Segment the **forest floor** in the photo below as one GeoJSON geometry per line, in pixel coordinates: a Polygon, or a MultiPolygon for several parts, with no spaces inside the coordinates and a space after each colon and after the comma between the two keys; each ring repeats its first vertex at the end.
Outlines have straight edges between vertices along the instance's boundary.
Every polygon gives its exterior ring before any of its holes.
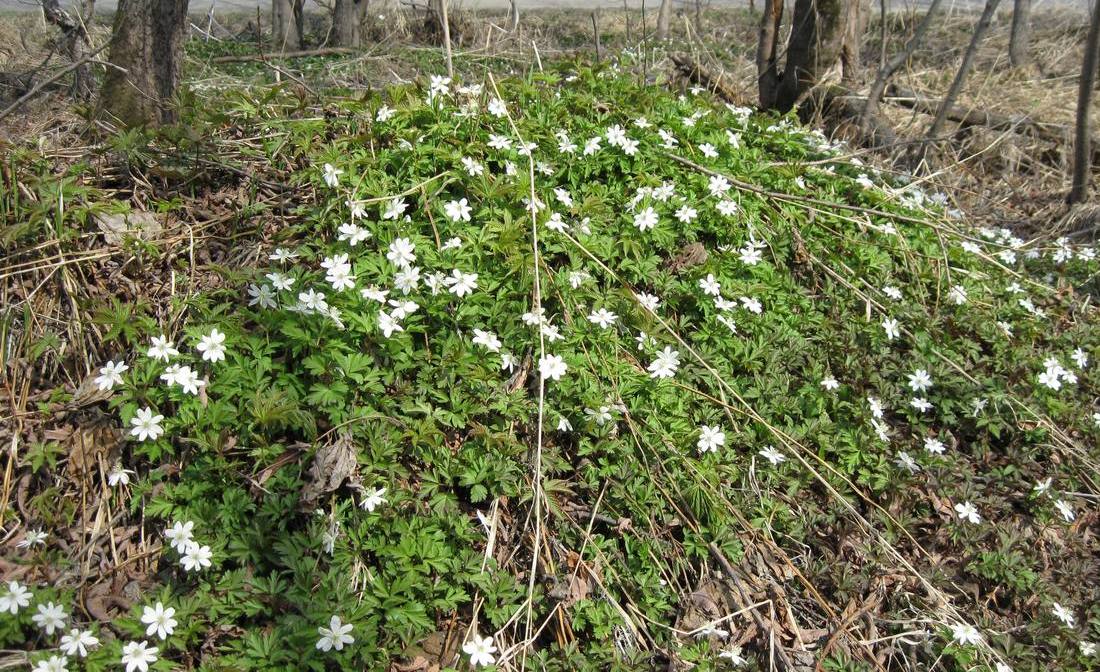
{"type": "MultiPolygon", "coordinates": [[[[31,618],[53,602],[103,642],[77,669],[115,669],[128,639],[158,645],[162,668],[465,670],[475,634],[492,635],[501,669],[1087,670],[1100,668],[1099,373],[1094,209],[1064,207],[1084,20],[1069,9],[1035,15],[1031,68],[1007,64],[1008,12],[999,15],[958,105],[1044,125],[1065,139],[977,127],[956,130],[915,165],[906,155],[931,118],[888,100],[881,109],[899,135],[895,146],[866,151],[846,142],[853,130],[815,119],[807,126],[739,109],[755,101],[755,18],[745,9],[716,8],[675,18],[670,46],[652,44],[653,15],[601,9],[598,64],[589,12],[528,10],[514,35],[501,11],[455,14],[455,82],[424,102],[446,63],[416,14],[393,10],[371,22],[362,52],[272,60],[247,14],[216,15],[210,40],[195,31],[187,49],[182,124],[159,132],[117,131],[55,89],[0,121],[0,392],[8,404],[0,416],[0,577],[30,587],[35,601],[22,611],[0,586],[0,666],[29,666],[58,653],[58,635],[31,618]],[[695,88],[672,65],[680,53],[722,76],[728,100],[695,88]],[[197,386],[191,395],[148,348],[162,334],[197,386]],[[132,434],[146,408],[163,414],[163,435],[132,434]],[[142,619],[162,603],[177,610],[165,635],[142,619]],[[176,543],[164,530],[191,521],[195,543],[176,543]],[[530,219],[529,195],[564,217],[530,219]],[[102,366],[125,361],[118,383],[101,386],[102,366]],[[325,652],[346,623],[356,643],[325,652]],[[534,138],[539,145],[529,165],[520,143],[534,138]]],[[[951,10],[894,82],[932,100],[946,91],[976,16],[951,10]]],[[[51,30],[30,14],[0,16],[0,110],[51,51],[51,30]]],[[[902,45],[919,16],[897,11],[886,20],[888,52],[902,45]]],[[[862,52],[869,79],[881,54],[877,19],[862,52]]],[[[314,16],[309,35],[318,44],[328,27],[314,16]]]]}

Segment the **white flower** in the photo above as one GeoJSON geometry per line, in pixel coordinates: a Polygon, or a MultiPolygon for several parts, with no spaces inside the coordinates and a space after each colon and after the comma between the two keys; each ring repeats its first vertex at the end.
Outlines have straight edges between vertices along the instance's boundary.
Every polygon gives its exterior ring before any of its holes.
{"type": "Polygon", "coordinates": [[[292,251],[285,248],[279,247],[268,257],[270,260],[277,261],[282,263],[294,260],[299,256],[298,253],[292,251]]]}
{"type": "Polygon", "coordinates": [[[551,379],[555,381],[559,380],[566,372],[568,367],[561,357],[557,355],[548,355],[540,358],[539,363],[539,369],[542,380],[551,379]]]}
{"type": "Polygon", "coordinates": [[[507,112],[506,104],[498,98],[493,97],[490,101],[487,107],[488,111],[494,116],[500,118],[506,116],[507,112]]]}
{"type": "Polygon", "coordinates": [[[660,299],[656,296],[645,292],[635,293],[635,297],[640,305],[647,310],[654,313],[660,305],[660,299]]]}
{"type": "Polygon", "coordinates": [[[666,346],[663,350],[657,354],[656,358],[649,366],[650,377],[660,379],[673,377],[679,368],[679,352],[674,350],[670,346],[666,346]]]}
{"type": "Polygon", "coordinates": [[[394,332],[403,332],[404,330],[394,316],[384,310],[380,310],[378,314],[378,328],[382,331],[385,338],[390,338],[394,332]]]}
{"type": "Polygon", "coordinates": [[[879,419],[883,418],[883,407],[878,399],[873,397],[868,397],[867,400],[873,417],[879,419]]]}
{"type": "Polygon", "coordinates": [[[549,229],[556,232],[563,232],[569,227],[560,213],[554,212],[549,217],[545,225],[549,229]]]}
{"type": "Polygon", "coordinates": [[[126,672],[148,672],[149,666],[157,661],[158,647],[149,647],[146,641],[140,642],[129,642],[122,647],[122,654],[120,662],[126,666],[126,672]]]}
{"type": "Polygon", "coordinates": [[[675,216],[677,220],[685,224],[689,224],[698,216],[698,210],[687,205],[683,205],[676,211],[675,216]]]}
{"type": "Polygon", "coordinates": [[[654,228],[658,222],[658,216],[655,210],[651,207],[647,207],[642,211],[634,216],[634,226],[643,232],[654,228]]]}
{"type": "Polygon", "coordinates": [[[266,284],[262,285],[250,284],[247,291],[251,299],[248,304],[249,306],[258,305],[263,309],[270,309],[276,306],[275,296],[271,286],[266,284]]]}
{"type": "Polygon", "coordinates": [[[113,389],[115,385],[121,385],[123,382],[121,374],[129,369],[128,365],[121,361],[108,361],[99,371],[100,375],[95,378],[94,381],[100,391],[109,391],[113,389]]]}
{"type": "Polygon", "coordinates": [[[394,239],[388,247],[388,251],[386,257],[389,261],[399,267],[406,268],[410,266],[416,261],[414,246],[408,238],[399,237],[394,239]]]}
{"type": "Polygon", "coordinates": [[[212,328],[211,332],[201,338],[199,344],[195,347],[202,355],[202,360],[213,362],[221,361],[225,359],[225,344],[226,335],[216,328],[212,328]]]}
{"type": "Polygon", "coordinates": [[[1051,610],[1053,615],[1059,620],[1068,628],[1075,628],[1075,618],[1072,612],[1057,602],[1053,602],[1051,610]]]}
{"type": "Polygon", "coordinates": [[[474,273],[464,273],[457,269],[452,269],[452,275],[444,280],[445,284],[449,287],[449,291],[459,297],[462,297],[472,293],[477,287],[478,274],[474,273]]]}
{"type": "Polygon", "coordinates": [[[895,287],[891,286],[885,286],[881,289],[885,295],[894,301],[898,301],[902,300],[902,294],[900,290],[895,287]]]}
{"type": "Polygon", "coordinates": [[[731,185],[725,177],[721,176],[710,176],[708,182],[708,189],[713,196],[720,196],[729,191],[731,185]]]}
{"type": "Polygon", "coordinates": [[[474,178],[484,174],[484,166],[479,162],[469,157],[463,157],[461,160],[467,173],[474,178]]]}
{"type": "Polygon", "coordinates": [[[176,370],[175,375],[175,382],[181,386],[182,390],[186,393],[194,395],[198,395],[198,388],[205,386],[206,381],[199,379],[197,372],[193,371],[189,366],[183,366],[176,370]]]}
{"type": "Polygon", "coordinates": [[[53,635],[55,631],[64,627],[67,616],[63,608],[51,601],[44,605],[42,604],[37,605],[37,613],[32,616],[32,620],[38,628],[44,630],[47,635],[53,635]]]}
{"type": "Polygon", "coordinates": [[[165,335],[151,337],[152,345],[147,352],[147,356],[151,358],[167,362],[173,357],[178,356],[179,352],[173,347],[165,335]]]}
{"type": "Polygon", "coordinates": [[[915,473],[921,469],[919,465],[905,450],[898,453],[895,463],[898,467],[905,469],[911,473],[915,473]]]}
{"type": "Polygon", "coordinates": [[[473,667],[493,665],[496,659],[493,654],[497,651],[491,637],[484,637],[474,634],[472,638],[463,644],[463,650],[470,658],[470,663],[473,667]]]}
{"type": "Polygon", "coordinates": [[[827,377],[820,382],[821,386],[826,390],[831,391],[836,391],[839,387],[839,382],[835,378],[831,377],[827,377]]]}
{"type": "Polygon", "coordinates": [[[135,472],[123,468],[121,463],[116,462],[108,473],[107,477],[109,486],[113,487],[129,485],[130,481],[130,475],[135,472]]]}
{"type": "Polygon", "coordinates": [[[455,222],[462,221],[470,222],[471,218],[472,207],[468,205],[468,201],[465,197],[459,200],[452,200],[446,203],[444,208],[446,216],[455,222]]]}
{"type": "Polygon", "coordinates": [[[442,243],[441,250],[444,251],[461,248],[462,244],[461,238],[457,237],[452,237],[442,243]]]}
{"type": "Polygon", "coordinates": [[[499,352],[502,343],[495,333],[475,328],[474,331],[475,337],[471,340],[476,344],[481,345],[491,352],[499,352]]]}
{"type": "Polygon", "coordinates": [[[964,623],[960,623],[951,626],[952,630],[952,636],[955,642],[961,645],[979,645],[983,640],[982,636],[974,626],[964,623]]]}
{"type": "Polygon", "coordinates": [[[1087,641],[1081,641],[1079,644],[1079,649],[1082,656],[1089,657],[1094,656],[1097,650],[1097,646],[1095,643],[1087,641]]]}
{"type": "Polygon", "coordinates": [[[180,560],[182,566],[187,572],[196,571],[210,567],[212,563],[212,552],[210,546],[200,545],[196,543],[191,543],[186,549],[180,560]]]}
{"type": "Polygon", "coordinates": [[[715,296],[719,296],[721,288],[719,283],[713,274],[709,274],[704,278],[699,280],[698,285],[706,295],[715,296]]]}
{"type": "Polygon", "coordinates": [[[726,436],[720,427],[715,427],[704,425],[699,428],[700,435],[697,444],[699,451],[704,454],[712,451],[716,452],[720,447],[725,446],[726,436]]]}
{"type": "Polygon", "coordinates": [[[945,452],[946,448],[945,444],[942,441],[935,437],[926,437],[924,441],[924,447],[926,451],[931,454],[941,455],[945,452]]]}
{"type": "Polygon", "coordinates": [[[513,354],[505,352],[507,353],[501,353],[501,362],[500,366],[501,370],[505,370],[510,372],[514,371],[519,362],[513,354]]]}
{"type": "Polygon", "coordinates": [[[918,369],[909,375],[908,385],[914,392],[922,392],[932,387],[932,379],[926,370],[922,369],[918,369]]]}
{"type": "Polygon", "coordinates": [[[961,503],[955,504],[954,508],[956,511],[960,519],[965,520],[973,524],[981,524],[981,517],[976,506],[972,503],[967,501],[961,503]]]}
{"type": "Polygon", "coordinates": [[[45,544],[45,540],[48,538],[48,534],[40,529],[36,530],[28,530],[25,534],[23,539],[17,545],[18,548],[32,548],[32,547],[45,544]]]}
{"type": "Polygon", "coordinates": [[[743,657],[742,651],[742,647],[738,645],[735,645],[730,648],[719,653],[718,658],[728,660],[730,664],[736,667],[743,665],[747,662],[747,659],[743,657]]]}
{"type": "Polygon", "coordinates": [[[488,147],[499,150],[507,150],[511,148],[512,144],[512,140],[508,137],[490,133],[488,147]]]}
{"type": "Polygon", "coordinates": [[[888,340],[893,340],[899,336],[899,328],[897,320],[892,318],[885,318],[881,324],[881,325],[885,331],[888,340]]]}
{"type": "Polygon", "coordinates": [[[318,632],[320,637],[316,644],[316,648],[326,652],[334,649],[338,651],[342,650],[346,644],[354,643],[354,638],[349,634],[353,629],[353,625],[349,623],[343,623],[339,616],[335,615],[330,617],[329,627],[318,627],[318,632]]]}
{"type": "Polygon", "coordinates": [[[176,520],[170,528],[166,529],[164,534],[171,547],[182,553],[193,544],[193,537],[194,521],[189,521],[181,522],[176,520]]]}
{"type": "Polygon", "coordinates": [[[64,656],[51,655],[48,659],[39,660],[31,672],[68,672],[68,659],[64,656]]]}
{"type": "Polygon", "coordinates": [[[915,397],[910,400],[910,405],[917,410],[921,412],[926,412],[933,407],[932,403],[922,397],[915,397]]]}
{"type": "Polygon", "coordinates": [[[133,426],[130,433],[140,441],[154,440],[158,439],[160,435],[164,433],[161,423],[164,419],[164,415],[154,414],[153,409],[147,407],[138,410],[130,421],[133,426]]]}
{"type": "Polygon", "coordinates": [[[722,200],[717,204],[716,208],[721,215],[731,217],[738,213],[740,208],[737,203],[731,200],[722,200]]]}
{"type": "Polygon", "coordinates": [[[1048,493],[1052,485],[1052,478],[1048,477],[1037,482],[1033,489],[1036,495],[1040,496],[1048,493]]]}
{"type": "Polygon", "coordinates": [[[1062,385],[1058,371],[1053,369],[1046,369],[1045,371],[1039,374],[1038,381],[1041,384],[1053,390],[1059,390],[1062,385]]]}
{"type": "Polygon", "coordinates": [[[339,183],[339,177],[344,171],[336,168],[332,165],[326,162],[323,167],[323,178],[328,187],[336,187],[339,183]]]}
{"type": "Polygon", "coordinates": [[[968,298],[965,288],[960,285],[954,285],[948,293],[948,299],[957,305],[962,305],[967,302],[968,298]]]}
{"type": "Polygon", "coordinates": [[[607,329],[614,325],[618,319],[617,315],[603,308],[602,308],[597,311],[593,311],[588,317],[589,322],[597,325],[603,329],[607,329]]]}
{"type": "Polygon", "coordinates": [[[148,626],[146,630],[146,635],[150,637],[156,635],[163,640],[173,633],[178,623],[173,617],[175,613],[175,609],[171,607],[165,607],[161,602],[157,602],[154,607],[145,606],[141,617],[141,621],[148,626]]]}
{"type": "Polygon", "coordinates": [[[788,458],[773,446],[770,445],[759,451],[759,455],[768,461],[774,466],[776,466],[783,462],[788,458]]]}
{"type": "Polygon", "coordinates": [[[273,272],[266,275],[266,277],[271,283],[274,288],[281,291],[289,290],[293,285],[295,281],[294,278],[273,272]]]}
{"type": "Polygon", "coordinates": [[[7,582],[6,591],[0,595],[0,613],[6,612],[12,615],[16,615],[23,608],[29,606],[32,594],[25,586],[14,580],[7,582]]]}
{"type": "MultiPolygon", "coordinates": [[[[416,289],[420,279],[420,271],[419,267],[411,266],[402,269],[397,272],[394,277],[394,286],[403,293],[402,294],[407,295],[416,289]]],[[[368,296],[365,289],[360,293],[366,298],[373,298],[373,296],[368,296]]],[[[375,293],[378,290],[374,288],[375,293]]],[[[382,300],[386,297],[383,295],[382,300]]]]}
{"type": "Polygon", "coordinates": [[[598,136],[589,139],[586,143],[583,150],[583,155],[588,156],[593,154],[599,150],[602,138],[598,136]]]}
{"type": "Polygon", "coordinates": [[[387,204],[386,208],[383,212],[382,219],[387,220],[398,220],[408,207],[403,197],[393,197],[387,204]]]}
{"type": "Polygon", "coordinates": [[[387,121],[395,115],[396,111],[384,104],[377,110],[375,118],[377,122],[383,122],[387,121]]]}
{"type": "Polygon", "coordinates": [[[1071,505],[1064,500],[1059,499],[1055,502],[1055,506],[1066,522],[1073,522],[1075,519],[1075,513],[1071,505]]]}
{"type": "Polygon", "coordinates": [[[698,147],[703,155],[708,158],[717,158],[719,154],[717,149],[712,144],[708,143],[703,143],[698,147]]]}
{"type": "Polygon", "coordinates": [[[403,299],[399,300],[389,299],[389,305],[394,307],[394,320],[403,320],[419,309],[420,305],[415,301],[411,301],[403,299]]]}
{"type": "Polygon", "coordinates": [[[361,227],[354,223],[343,223],[338,230],[338,241],[348,241],[350,246],[355,247],[359,243],[371,238],[372,234],[368,230],[361,227]]]}
{"type": "Polygon", "coordinates": [[[375,488],[377,489],[365,490],[363,494],[363,499],[360,504],[361,508],[369,512],[372,512],[386,501],[384,497],[387,488],[375,488]]]}
{"type": "Polygon", "coordinates": [[[1076,348],[1072,354],[1071,357],[1079,369],[1083,369],[1087,367],[1089,359],[1088,354],[1080,348],[1076,348]]]}
{"type": "Polygon", "coordinates": [[[755,314],[762,314],[762,304],[757,298],[743,296],[739,298],[743,308],[755,314]]]}

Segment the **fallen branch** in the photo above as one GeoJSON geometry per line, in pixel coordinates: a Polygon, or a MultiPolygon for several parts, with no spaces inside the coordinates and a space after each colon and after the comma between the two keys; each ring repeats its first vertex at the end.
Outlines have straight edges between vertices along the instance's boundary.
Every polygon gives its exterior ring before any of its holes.
{"type": "Polygon", "coordinates": [[[217,64],[299,58],[319,56],[352,54],[358,50],[345,47],[327,47],[317,49],[297,51],[224,56],[212,58],[209,62],[217,64]]]}
{"type": "Polygon", "coordinates": [[[91,52],[79,60],[72,63],[38,84],[0,113],[0,120],[4,119],[15,111],[25,103],[40,93],[46,87],[59,80],[71,71],[75,70],[92,61],[97,55],[108,47],[111,42],[108,42],[91,52]]]}
{"type": "MultiPolygon", "coordinates": [[[[1014,117],[976,109],[964,109],[954,105],[945,111],[945,118],[956,123],[961,127],[985,127],[995,131],[1004,131],[1009,130],[1028,135],[1037,139],[1060,145],[1067,143],[1073,135],[1067,125],[1039,122],[1027,116],[1014,117]]],[[[915,92],[891,85],[888,90],[886,101],[927,114],[935,115],[940,108],[941,101],[924,97],[915,92]]],[[[1092,153],[1094,163],[1100,160],[1100,145],[1094,138],[1092,153]]]]}
{"type": "Polygon", "coordinates": [[[727,82],[722,72],[715,73],[685,54],[675,54],[671,57],[678,72],[687,79],[713,92],[727,102],[742,105],[746,104],[745,97],[727,82]]]}

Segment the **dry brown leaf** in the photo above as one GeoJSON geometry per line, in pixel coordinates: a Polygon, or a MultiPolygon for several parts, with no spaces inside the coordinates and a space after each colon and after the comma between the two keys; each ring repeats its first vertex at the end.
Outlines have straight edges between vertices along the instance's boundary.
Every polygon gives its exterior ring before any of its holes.
{"type": "Polygon", "coordinates": [[[347,480],[358,483],[357,470],[357,461],[355,445],[349,432],[340,432],[333,441],[319,446],[309,470],[307,483],[303,489],[300,503],[303,508],[311,508],[323,496],[338,489],[347,480]]]}

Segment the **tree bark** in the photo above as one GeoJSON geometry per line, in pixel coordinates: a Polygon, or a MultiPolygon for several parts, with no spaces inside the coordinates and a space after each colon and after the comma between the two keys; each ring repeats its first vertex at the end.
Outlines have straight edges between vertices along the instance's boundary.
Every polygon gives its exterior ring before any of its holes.
{"type": "Polygon", "coordinates": [[[787,111],[794,107],[806,92],[820,80],[824,74],[840,60],[842,68],[842,79],[848,81],[854,80],[858,72],[859,40],[866,22],[867,10],[865,6],[867,0],[796,0],[791,31],[787,44],[787,55],[773,105],[768,106],[781,111],[787,111]]]}
{"type": "Polygon", "coordinates": [[[341,47],[359,48],[362,44],[361,27],[368,5],[368,0],[335,0],[333,11],[333,45],[341,47]]]}
{"type": "Polygon", "coordinates": [[[1094,84],[1100,59],[1100,5],[1096,5],[1091,12],[1090,27],[1087,37],[1079,85],[1076,120],[1072,184],[1068,199],[1070,203],[1079,203],[1087,201],[1092,172],[1092,154],[1090,146],[1090,113],[1094,84]]]}
{"type": "Polygon", "coordinates": [[[305,0],[293,0],[293,11],[296,28],[299,40],[298,48],[301,50],[306,50],[305,17],[304,8],[305,0]]]}
{"type": "Polygon", "coordinates": [[[1031,0],[1015,0],[1010,34],[1009,51],[1010,63],[1017,68],[1024,67],[1030,64],[1029,48],[1031,27],[1030,28],[1031,0]]]}
{"type": "Polygon", "coordinates": [[[272,37],[274,50],[279,51],[291,50],[301,47],[301,36],[299,32],[299,25],[296,19],[293,0],[272,0],[272,37]]]}
{"type": "Polygon", "coordinates": [[[520,14],[518,4],[518,0],[510,0],[510,27],[509,31],[514,33],[519,28],[520,14]]]}
{"type": "Polygon", "coordinates": [[[1001,0],[987,0],[984,9],[963,58],[962,62],[937,114],[927,132],[927,138],[936,139],[942,132],[948,110],[953,107],[971,69],[978,47],[989,27],[994,13],[1001,0]]]}
{"type": "Polygon", "coordinates": [[[182,42],[186,32],[188,0],[119,0],[114,21],[109,60],[116,67],[108,68],[100,96],[100,107],[127,125],[152,125],[175,122],[179,116],[171,100],[176,93],[182,66],[182,42]]]}
{"type": "Polygon", "coordinates": [[[664,41],[668,39],[672,0],[661,0],[657,19],[656,38],[659,41],[664,41]]]}
{"type": "MultiPolygon", "coordinates": [[[[83,10],[84,14],[75,18],[60,7],[59,0],[41,0],[42,11],[46,21],[55,25],[62,31],[60,47],[73,63],[80,63],[87,53],[90,45],[85,25],[84,16],[90,17],[93,5],[86,0],[83,10]]],[[[73,83],[71,91],[74,98],[78,100],[89,100],[94,92],[94,78],[90,63],[85,63],[73,69],[73,83]]]]}
{"type": "Polygon", "coordinates": [[[764,109],[772,109],[778,96],[779,74],[777,58],[777,51],[784,4],[784,0],[765,0],[764,10],[761,19],[756,56],[756,62],[758,78],[758,91],[760,107],[764,109]]]}
{"type": "Polygon", "coordinates": [[[871,125],[877,114],[877,109],[883,93],[890,79],[904,63],[910,59],[916,48],[923,39],[934,19],[942,0],[932,0],[927,12],[915,29],[913,34],[900,51],[887,61],[879,71],[870,89],[861,117],[861,124],[866,131],[871,125]]]}

